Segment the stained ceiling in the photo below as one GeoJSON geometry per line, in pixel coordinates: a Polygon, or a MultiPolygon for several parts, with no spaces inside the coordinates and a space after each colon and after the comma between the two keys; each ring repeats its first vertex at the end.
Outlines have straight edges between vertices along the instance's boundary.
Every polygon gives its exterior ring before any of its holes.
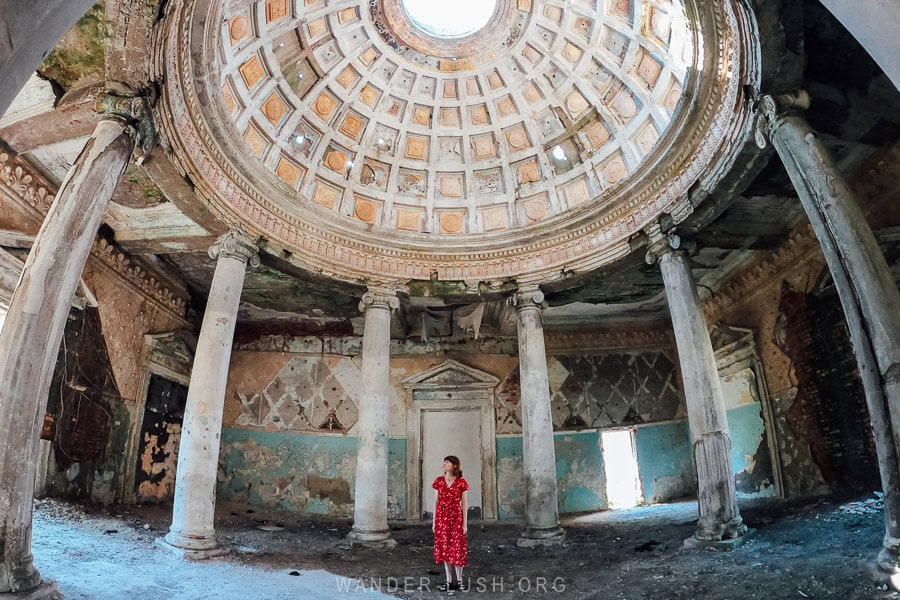
{"type": "MultiPolygon", "coordinates": [[[[350,234],[380,229],[411,245],[460,240],[459,256],[478,252],[480,234],[510,245],[537,236],[543,226],[612,199],[616,190],[602,174],[609,157],[619,151],[628,170],[621,187],[650,167],[634,136],[649,122],[664,139],[687,102],[666,107],[670,84],[688,85],[672,51],[680,7],[662,2],[498,2],[486,26],[462,37],[471,52],[448,53],[454,42],[415,27],[399,2],[291,2],[282,16],[280,2],[231,3],[222,17],[214,101],[224,114],[238,150],[268,175],[272,188],[316,224],[346,223],[350,234]],[[424,194],[401,192],[400,171],[423,173],[424,194]],[[506,205],[506,229],[486,230],[485,209],[506,205]],[[241,69],[255,55],[261,62],[264,78],[248,88],[241,69]],[[626,123],[616,107],[620,93],[629,93],[640,111],[626,123]],[[267,150],[257,158],[244,134],[252,126],[266,136],[267,150]],[[570,207],[566,186],[585,180],[589,194],[583,203],[570,207]],[[329,147],[347,153],[346,172],[339,173],[326,164],[329,147]],[[490,134],[496,157],[476,157],[474,137],[490,134]],[[283,157],[300,169],[295,185],[288,186],[277,167],[283,157]],[[519,182],[519,162],[535,159],[539,181],[519,182]],[[654,85],[640,73],[645,52],[661,66],[654,85]],[[266,103],[273,93],[286,105],[277,125],[266,114],[266,103]],[[443,138],[459,138],[459,152],[452,160],[439,158],[443,138]],[[588,134],[590,123],[601,123],[610,137],[595,149],[588,134]],[[426,140],[427,161],[407,156],[410,138],[426,140]],[[400,228],[399,209],[417,211],[418,231],[400,228]],[[461,176],[459,188],[458,197],[442,193],[442,175],[461,176]],[[338,190],[331,208],[315,200],[318,184],[338,190]],[[544,198],[547,212],[535,222],[525,210],[533,198],[544,198]],[[479,187],[479,173],[499,172],[497,193],[479,187]],[[591,75],[594,64],[612,74],[606,94],[591,75]],[[570,141],[578,152],[564,151],[571,166],[554,163],[554,149],[570,141]],[[592,106],[582,113],[572,112],[571,93],[577,90],[592,106]],[[371,202],[375,206],[374,223],[360,219],[356,203],[371,202]],[[356,139],[341,129],[352,114],[363,119],[356,139]],[[335,102],[326,119],[314,109],[323,92],[335,102]],[[515,150],[507,134],[521,126],[528,146],[515,150]],[[556,134],[544,133],[542,114],[557,117],[556,134]],[[460,230],[448,230],[441,215],[458,213],[460,230]],[[380,92],[372,107],[361,100],[367,85],[380,92]],[[535,104],[524,96],[529,83],[541,93],[535,104]],[[574,62],[565,56],[568,43],[582,53],[574,62]],[[312,136],[297,143],[301,125],[310,127],[312,136]],[[364,167],[384,163],[382,179],[364,167]],[[668,18],[668,47],[661,43],[664,17],[668,18]],[[444,82],[456,90],[456,97],[444,97],[444,82]],[[244,16],[247,29],[242,36],[237,19],[244,16]],[[394,138],[378,135],[384,127],[394,131],[394,138]],[[487,121],[474,122],[483,106],[487,121]],[[229,114],[227,92],[237,105],[229,114]],[[318,220],[323,211],[338,220],[318,220]],[[395,100],[405,105],[390,115],[395,100]]],[[[900,97],[858,45],[815,0],[773,3],[758,2],[760,25],[770,43],[762,48],[763,84],[768,91],[804,85],[814,96],[808,116],[846,173],[861,173],[900,137],[900,97]]],[[[142,40],[160,14],[155,7],[143,25],[129,17],[142,2],[119,0],[93,10],[42,70],[46,79],[35,78],[0,123],[2,145],[45,173],[51,183],[62,178],[97,120],[91,104],[104,70],[109,81],[150,79],[154,68],[142,40]]],[[[145,256],[144,267],[183,282],[192,291],[194,315],[201,315],[214,265],[204,249],[232,223],[202,198],[204,183],[178,170],[165,145],[130,167],[106,216],[103,236],[132,254],[145,256]]],[[[703,198],[694,185],[696,211],[677,227],[699,245],[693,266],[702,297],[715,296],[725,280],[782,246],[791,230],[804,225],[804,217],[779,161],[740,156],[730,172],[743,173],[744,183],[703,198]]],[[[366,280],[336,280],[322,265],[298,260],[291,248],[270,243],[263,248],[263,268],[248,274],[238,333],[247,340],[260,333],[351,333],[359,317],[355,306],[366,280]]],[[[544,314],[548,327],[579,327],[665,319],[665,300],[658,271],[644,263],[641,237],[627,236],[615,260],[581,271],[567,271],[544,286],[550,306],[544,314]]],[[[419,275],[400,277],[409,293],[395,323],[396,336],[423,330],[443,331],[450,312],[467,320],[483,302],[483,323],[499,333],[510,325],[502,301],[514,278],[432,278],[436,270],[425,268],[419,275]]],[[[877,232],[886,243],[893,265],[897,265],[896,232],[877,232]]]]}

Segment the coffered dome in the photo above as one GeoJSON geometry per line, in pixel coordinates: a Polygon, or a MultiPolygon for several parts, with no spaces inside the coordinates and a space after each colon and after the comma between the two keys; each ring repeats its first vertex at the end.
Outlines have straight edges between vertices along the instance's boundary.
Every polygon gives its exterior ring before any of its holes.
{"type": "Polygon", "coordinates": [[[407,278],[498,279],[602,263],[626,251],[628,237],[684,196],[690,186],[727,156],[747,127],[738,102],[740,74],[738,16],[729,9],[685,5],[679,0],[485,0],[436,3],[429,0],[262,0],[221,4],[210,0],[182,0],[166,50],[166,72],[181,81],[162,110],[173,113],[169,144],[214,207],[291,253],[298,252],[329,273],[407,278]],[[325,256],[310,236],[367,258],[325,256]],[[370,269],[355,266],[379,257],[398,264],[370,269]],[[218,145],[215,138],[236,140],[234,144],[218,145]]]}

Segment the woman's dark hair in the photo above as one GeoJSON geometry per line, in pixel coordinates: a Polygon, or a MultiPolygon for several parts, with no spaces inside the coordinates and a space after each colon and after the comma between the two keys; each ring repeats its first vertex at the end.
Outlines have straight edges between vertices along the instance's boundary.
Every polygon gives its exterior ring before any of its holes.
{"type": "Polygon", "coordinates": [[[463,477],[460,460],[458,457],[451,455],[444,457],[444,462],[450,462],[453,466],[453,477],[463,477]]]}

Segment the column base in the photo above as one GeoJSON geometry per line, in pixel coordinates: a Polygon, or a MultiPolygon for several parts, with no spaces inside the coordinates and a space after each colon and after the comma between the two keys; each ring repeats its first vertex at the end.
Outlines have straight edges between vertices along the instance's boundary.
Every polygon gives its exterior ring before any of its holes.
{"type": "Polygon", "coordinates": [[[888,585],[893,591],[900,591],[900,555],[899,557],[897,547],[885,545],[879,553],[875,560],[866,563],[865,570],[870,577],[878,583],[888,585]]]}
{"type": "Polygon", "coordinates": [[[755,530],[743,527],[743,532],[739,535],[735,537],[719,539],[703,539],[699,538],[695,535],[684,540],[683,546],[687,549],[706,549],[720,551],[731,551],[743,545],[753,534],[755,530]]]}
{"type": "Polygon", "coordinates": [[[213,538],[213,541],[216,545],[210,548],[186,548],[172,544],[169,540],[168,534],[165,538],[157,538],[156,544],[178,557],[184,560],[189,560],[193,561],[206,560],[230,554],[231,549],[219,546],[213,538]]]}
{"type": "Polygon", "coordinates": [[[369,548],[378,549],[392,549],[397,546],[397,542],[392,538],[389,530],[379,531],[372,531],[358,530],[354,529],[346,536],[351,545],[358,545],[369,548]]]}
{"type": "Polygon", "coordinates": [[[22,592],[0,592],[0,600],[63,600],[63,597],[55,582],[45,580],[41,582],[39,586],[28,591],[22,592]]]}
{"type": "Polygon", "coordinates": [[[565,538],[565,532],[560,526],[548,528],[537,528],[527,527],[520,535],[516,543],[517,547],[524,548],[543,546],[553,546],[562,544],[565,538]]]}

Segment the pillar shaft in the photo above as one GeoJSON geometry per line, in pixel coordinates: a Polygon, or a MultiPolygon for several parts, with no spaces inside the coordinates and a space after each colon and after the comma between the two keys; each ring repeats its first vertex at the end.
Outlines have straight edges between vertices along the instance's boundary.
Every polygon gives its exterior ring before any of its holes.
{"type": "Polygon", "coordinates": [[[698,504],[700,517],[695,536],[697,540],[712,542],[739,537],[747,532],[737,508],[734,475],[731,460],[731,444],[727,420],[714,353],[707,326],[698,301],[696,289],[690,270],[689,259],[684,252],[666,251],[659,259],[679,355],[698,481],[698,504]]]}
{"type": "Polygon", "coordinates": [[[248,261],[258,264],[257,249],[250,240],[232,231],[219,239],[210,249],[210,256],[218,259],[201,328],[187,397],[178,457],[172,525],[164,541],[176,548],[192,551],[206,551],[218,548],[214,527],[215,496],[224,402],[233,337],[243,284],[248,261]]]}
{"type": "Polygon", "coordinates": [[[372,544],[391,544],[390,533],[387,522],[387,488],[388,466],[390,325],[392,311],[399,307],[399,300],[393,291],[372,289],[365,293],[359,307],[365,314],[362,356],[362,372],[363,394],[360,400],[357,425],[357,439],[358,443],[354,498],[354,522],[350,538],[357,541],[372,544]]]}
{"type": "Polygon", "coordinates": [[[49,387],[70,306],[104,211],[127,165],[135,144],[133,130],[120,121],[102,120],[98,124],[59,190],[36,238],[11,301],[5,324],[0,333],[0,593],[25,591],[40,586],[41,578],[34,566],[31,551],[32,501],[39,434],[46,409],[49,387]]]}
{"type": "Polygon", "coordinates": [[[563,532],[559,525],[555,452],[550,402],[549,385],[542,319],[543,292],[535,288],[521,288],[515,298],[517,325],[523,440],[523,462],[525,474],[525,529],[521,537],[528,539],[550,539],[562,537],[563,532]]]}
{"type": "Polygon", "coordinates": [[[900,576],[900,459],[900,317],[900,294],[877,241],[851,190],[824,146],[798,110],[808,108],[809,98],[803,91],[792,95],[763,97],[758,142],[763,146],[767,137],[771,141],[783,162],[821,246],[845,314],[865,393],[874,435],[885,499],[886,536],[878,562],[882,570],[900,576]]]}

